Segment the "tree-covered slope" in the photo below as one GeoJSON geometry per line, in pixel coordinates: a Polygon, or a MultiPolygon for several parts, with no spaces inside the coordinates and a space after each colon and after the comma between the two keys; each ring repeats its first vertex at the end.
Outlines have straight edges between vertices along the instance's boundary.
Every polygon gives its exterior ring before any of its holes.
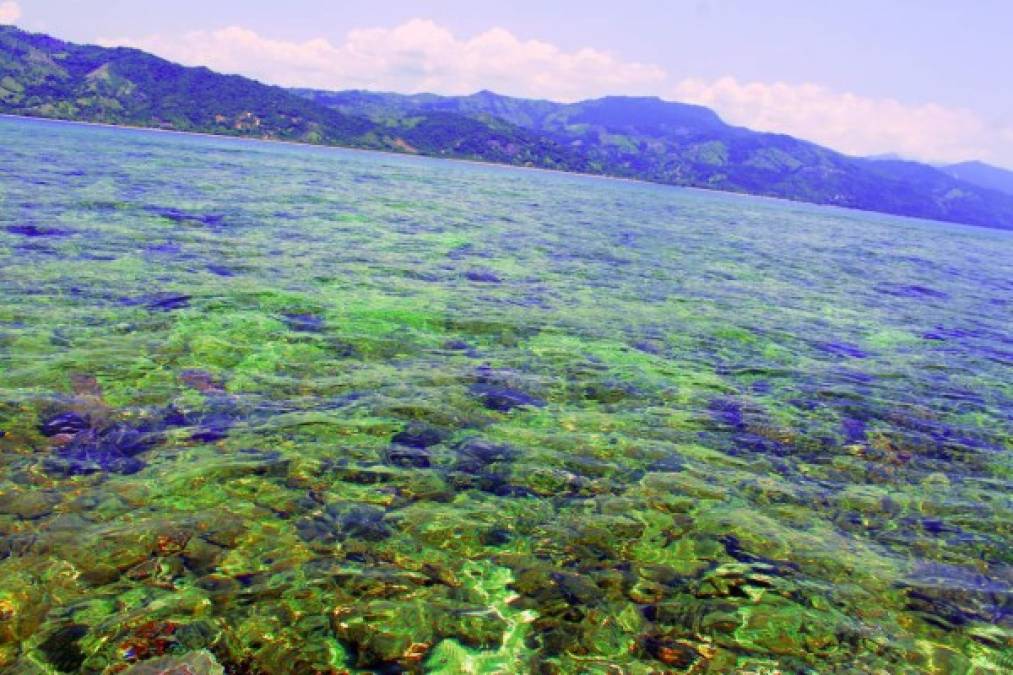
{"type": "Polygon", "coordinates": [[[394,110],[392,114],[376,116],[360,111],[350,114],[281,89],[238,76],[225,76],[203,68],[187,68],[134,49],[75,45],[43,35],[28,34],[12,27],[0,27],[0,112],[62,119],[132,125],[390,150],[568,170],[589,170],[580,154],[544,135],[495,118],[479,119],[444,110],[424,111],[394,110]]]}
{"type": "Polygon", "coordinates": [[[377,138],[368,136],[375,125],[362,118],[351,117],[292,95],[283,88],[268,86],[243,77],[221,75],[204,68],[187,68],[134,49],[75,45],[42,35],[29,34],[10,27],[0,27],[0,112],[119,124],[128,124],[225,134],[366,146],[381,146],[377,138]]]}

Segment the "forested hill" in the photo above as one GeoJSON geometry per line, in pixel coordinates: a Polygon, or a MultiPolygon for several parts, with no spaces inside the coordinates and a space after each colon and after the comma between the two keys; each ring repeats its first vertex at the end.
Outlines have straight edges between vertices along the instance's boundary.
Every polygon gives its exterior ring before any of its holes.
{"type": "Polygon", "coordinates": [[[710,109],[648,98],[610,97],[571,104],[503,97],[488,91],[465,97],[289,90],[233,75],[222,75],[205,68],[188,68],[135,49],[80,45],[0,26],[0,109],[1,113],[377,149],[627,177],[677,185],[703,187],[994,227],[1013,229],[1013,197],[919,163],[853,158],[786,135],[760,133],[727,125],[710,109]]]}
{"type": "Polygon", "coordinates": [[[1013,197],[918,162],[851,157],[788,135],[758,132],[724,123],[714,112],[704,107],[664,101],[656,98],[611,97],[566,104],[501,96],[485,91],[469,96],[404,95],[358,91],[333,92],[292,90],[302,96],[347,114],[363,115],[383,124],[437,112],[467,116],[480,120],[501,120],[544,135],[580,154],[590,171],[666,183],[756,194],[905,215],[1013,229],[1013,197]]]}

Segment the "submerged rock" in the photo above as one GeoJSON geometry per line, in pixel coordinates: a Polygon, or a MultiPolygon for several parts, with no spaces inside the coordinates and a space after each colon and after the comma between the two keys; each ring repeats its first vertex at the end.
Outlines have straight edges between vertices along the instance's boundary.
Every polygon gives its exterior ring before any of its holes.
{"type": "Polygon", "coordinates": [[[929,622],[947,629],[976,622],[1013,626],[1013,585],[1006,581],[986,576],[972,569],[934,562],[920,564],[913,574],[898,584],[907,591],[908,609],[920,614],[929,622]]]}
{"type": "Polygon", "coordinates": [[[411,448],[426,448],[441,443],[447,434],[437,428],[427,424],[419,422],[413,422],[407,426],[404,430],[394,435],[391,440],[392,444],[404,446],[411,448]]]}
{"type": "Polygon", "coordinates": [[[209,372],[197,369],[189,369],[181,372],[179,377],[182,382],[188,386],[202,393],[208,394],[213,393],[224,393],[225,389],[222,381],[209,372]]]}
{"type": "Polygon", "coordinates": [[[29,224],[24,224],[20,225],[12,225],[5,227],[6,231],[10,233],[32,238],[49,237],[63,237],[72,234],[69,230],[62,229],[54,227],[40,226],[29,224]]]}
{"type": "Polygon", "coordinates": [[[43,467],[48,473],[65,477],[103,472],[111,473],[134,474],[146,465],[136,457],[163,442],[162,434],[147,432],[121,422],[101,429],[81,426],[88,421],[75,413],[65,413],[49,419],[40,428],[43,433],[61,441],[52,455],[43,460],[43,467]]]}
{"type": "Polygon", "coordinates": [[[209,226],[216,226],[221,224],[224,220],[224,216],[219,214],[208,214],[188,212],[177,208],[153,207],[146,207],[147,210],[161,217],[177,223],[194,223],[209,226]]]}
{"type": "Polygon", "coordinates": [[[88,633],[88,627],[81,624],[70,624],[59,629],[38,645],[38,650],[44,654],[47,661],[60,672],[75,672],[79,670],[85,660],[85,656],[78,643],[88,633]]]}
{"type": "Polygon", "coordinates": [[[223,675],[225,671],[210,652],[203,650],[180,656],[166,656],[142,662],[122,671],[123,675],[223,675]]]}
{"type": "MultiPolygon", "coordinates": [[[[53,509],[61,501],[59,493],[35,489],[23,490],[8,489],[0,492],[0,514],[12,515],[25,519],[36,519],[52,513],[53,509]]],[[[1,552],[0,557],[4,557],[1,552]]]]}
{"type": "Polygon", "coordinates": [[[725,397],[720,397],[711,400],[708,406],[708,411],[713,420],[723,425],[737,430],[741,430],[745,429],[745,422],[744,411],[742,405],[733,399],[725,397]]]}
{"type": "Polygon", "coordinates": [[[304,541],[314,541],[328,544],[353,538],[369,541],[380,541],[390,536],[391,532],[385,521],[385,511],[379,508],[367,505],[350,503],[336,503],[328,505],[319,513],[301,519],[295,524],[299,535],[304,541]]]}
{"type": "Polygon", "coordinates": [[[431,466],[432,453],[423,447],[415,447],[400,445],[392,445],[384,454],[385,462],[391,465],[407,468],[427,468],[431,466]]]}
{"type": "Polygon", "coordinates": [[[184,294],[162,293],[153,296],[144,303],[150,310],[159,311],[171,311],[188,307],[192,296],[184,294]]]}
{"type": "Polygon", "coordinates": [[[225,277],[231,277],[235,276],[235,271],[225,266],[216,264],[208,264],[206,267],[209,272],[218,276],[225,277]]]}
{"type": "Polygon", "coordinates": [[[481,283],[488,283],[497,284],[502,282],[500,277],[490,270],[484,269],[473,269],[466,272],[465,277],[470,281],[481,283]]]}
{"type": "Polygon", "coordinates": [[[504,497],[528,496],[532,494],[526,487],[510,484],[511,463],[518,455],[517,449],[505,444],[496,444],[480,438],[471,438],[459,443],[456,449],[457,459],[448,477],[455,488],[462,490],[473,489],[504,497]]]}
{"type": "Polygon", "coordinates": [[[67,434],[75,434],[90,428],[90,423],[87,418],[74,412],[62,412],[48,418],[39,425],[39,430],[42,435],[50,437],[67,434]]]}
{"type": "Polygon", "coordinates": [[[647,635],[640,642],[641,648],[651,657],[671,667],[686,670],[693,666],[704,657],[701,654],[695,646],[687,640],[667,635],[647,635]]]}
{"type": "Polygon", "coordinates": [[[477,384],[472,387],[472,392],[481,400],[483,405],[488,409],[500,412],[508,412],[514,408],[530,406],[535,407],[543,407],[545,402],[522,391],[506,387],[487,384],[477,384]]]}
{"type": "Polygon", "coordinates": [[[518,454],[516,449],[504,444],[497,444],[478,438],[471,438],[460,443],[457,448],[458,459],[455,468],[460,471],[471,473],[479,473],[486,470],[488,466],[493,464],[509,462],[516,458],[518,454]]]}
{"type": "Polygon", "coordinates": [[[324,319],[313,314],[307,313],[288,313],[282,315],[282,320],[290,330],[297,332],[319,333],[324,331],[326,327],[326,323],[324,319]]]}

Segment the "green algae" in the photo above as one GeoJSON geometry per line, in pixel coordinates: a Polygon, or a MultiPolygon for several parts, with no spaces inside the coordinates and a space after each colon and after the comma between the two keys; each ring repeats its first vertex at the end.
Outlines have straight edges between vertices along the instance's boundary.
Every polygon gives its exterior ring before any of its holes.
{"type": "Polygon", "coordinates": [[[635,184],[365,154],[4,120],[1,124],[0,199],[0,667],[19,672],[127,672],[190,663],[211,672],[824,672],[1005,672],[1010,653],[1011,395],[1008,366],[1011,241],[1002,233],[635,184]],[[88,428],[65,436],[40,432],[59,413],[84,417],[88,428]],[[61,234],[28,236],[8,226],[50,227],[61,234]]]}

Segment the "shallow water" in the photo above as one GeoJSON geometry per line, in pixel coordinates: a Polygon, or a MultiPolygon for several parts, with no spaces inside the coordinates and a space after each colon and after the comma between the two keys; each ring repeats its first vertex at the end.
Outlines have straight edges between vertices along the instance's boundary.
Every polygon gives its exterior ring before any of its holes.
{"type": "Polygon", "coordinates": [[[700,191],[379,154],[0,119],[0,667],[15,672],[119,672],[158,657],[233,672],[807,672],[1008,672],[1013,665],[1011,513],[1013,390],[1013,238],[1009,233],[700,191]]]}

